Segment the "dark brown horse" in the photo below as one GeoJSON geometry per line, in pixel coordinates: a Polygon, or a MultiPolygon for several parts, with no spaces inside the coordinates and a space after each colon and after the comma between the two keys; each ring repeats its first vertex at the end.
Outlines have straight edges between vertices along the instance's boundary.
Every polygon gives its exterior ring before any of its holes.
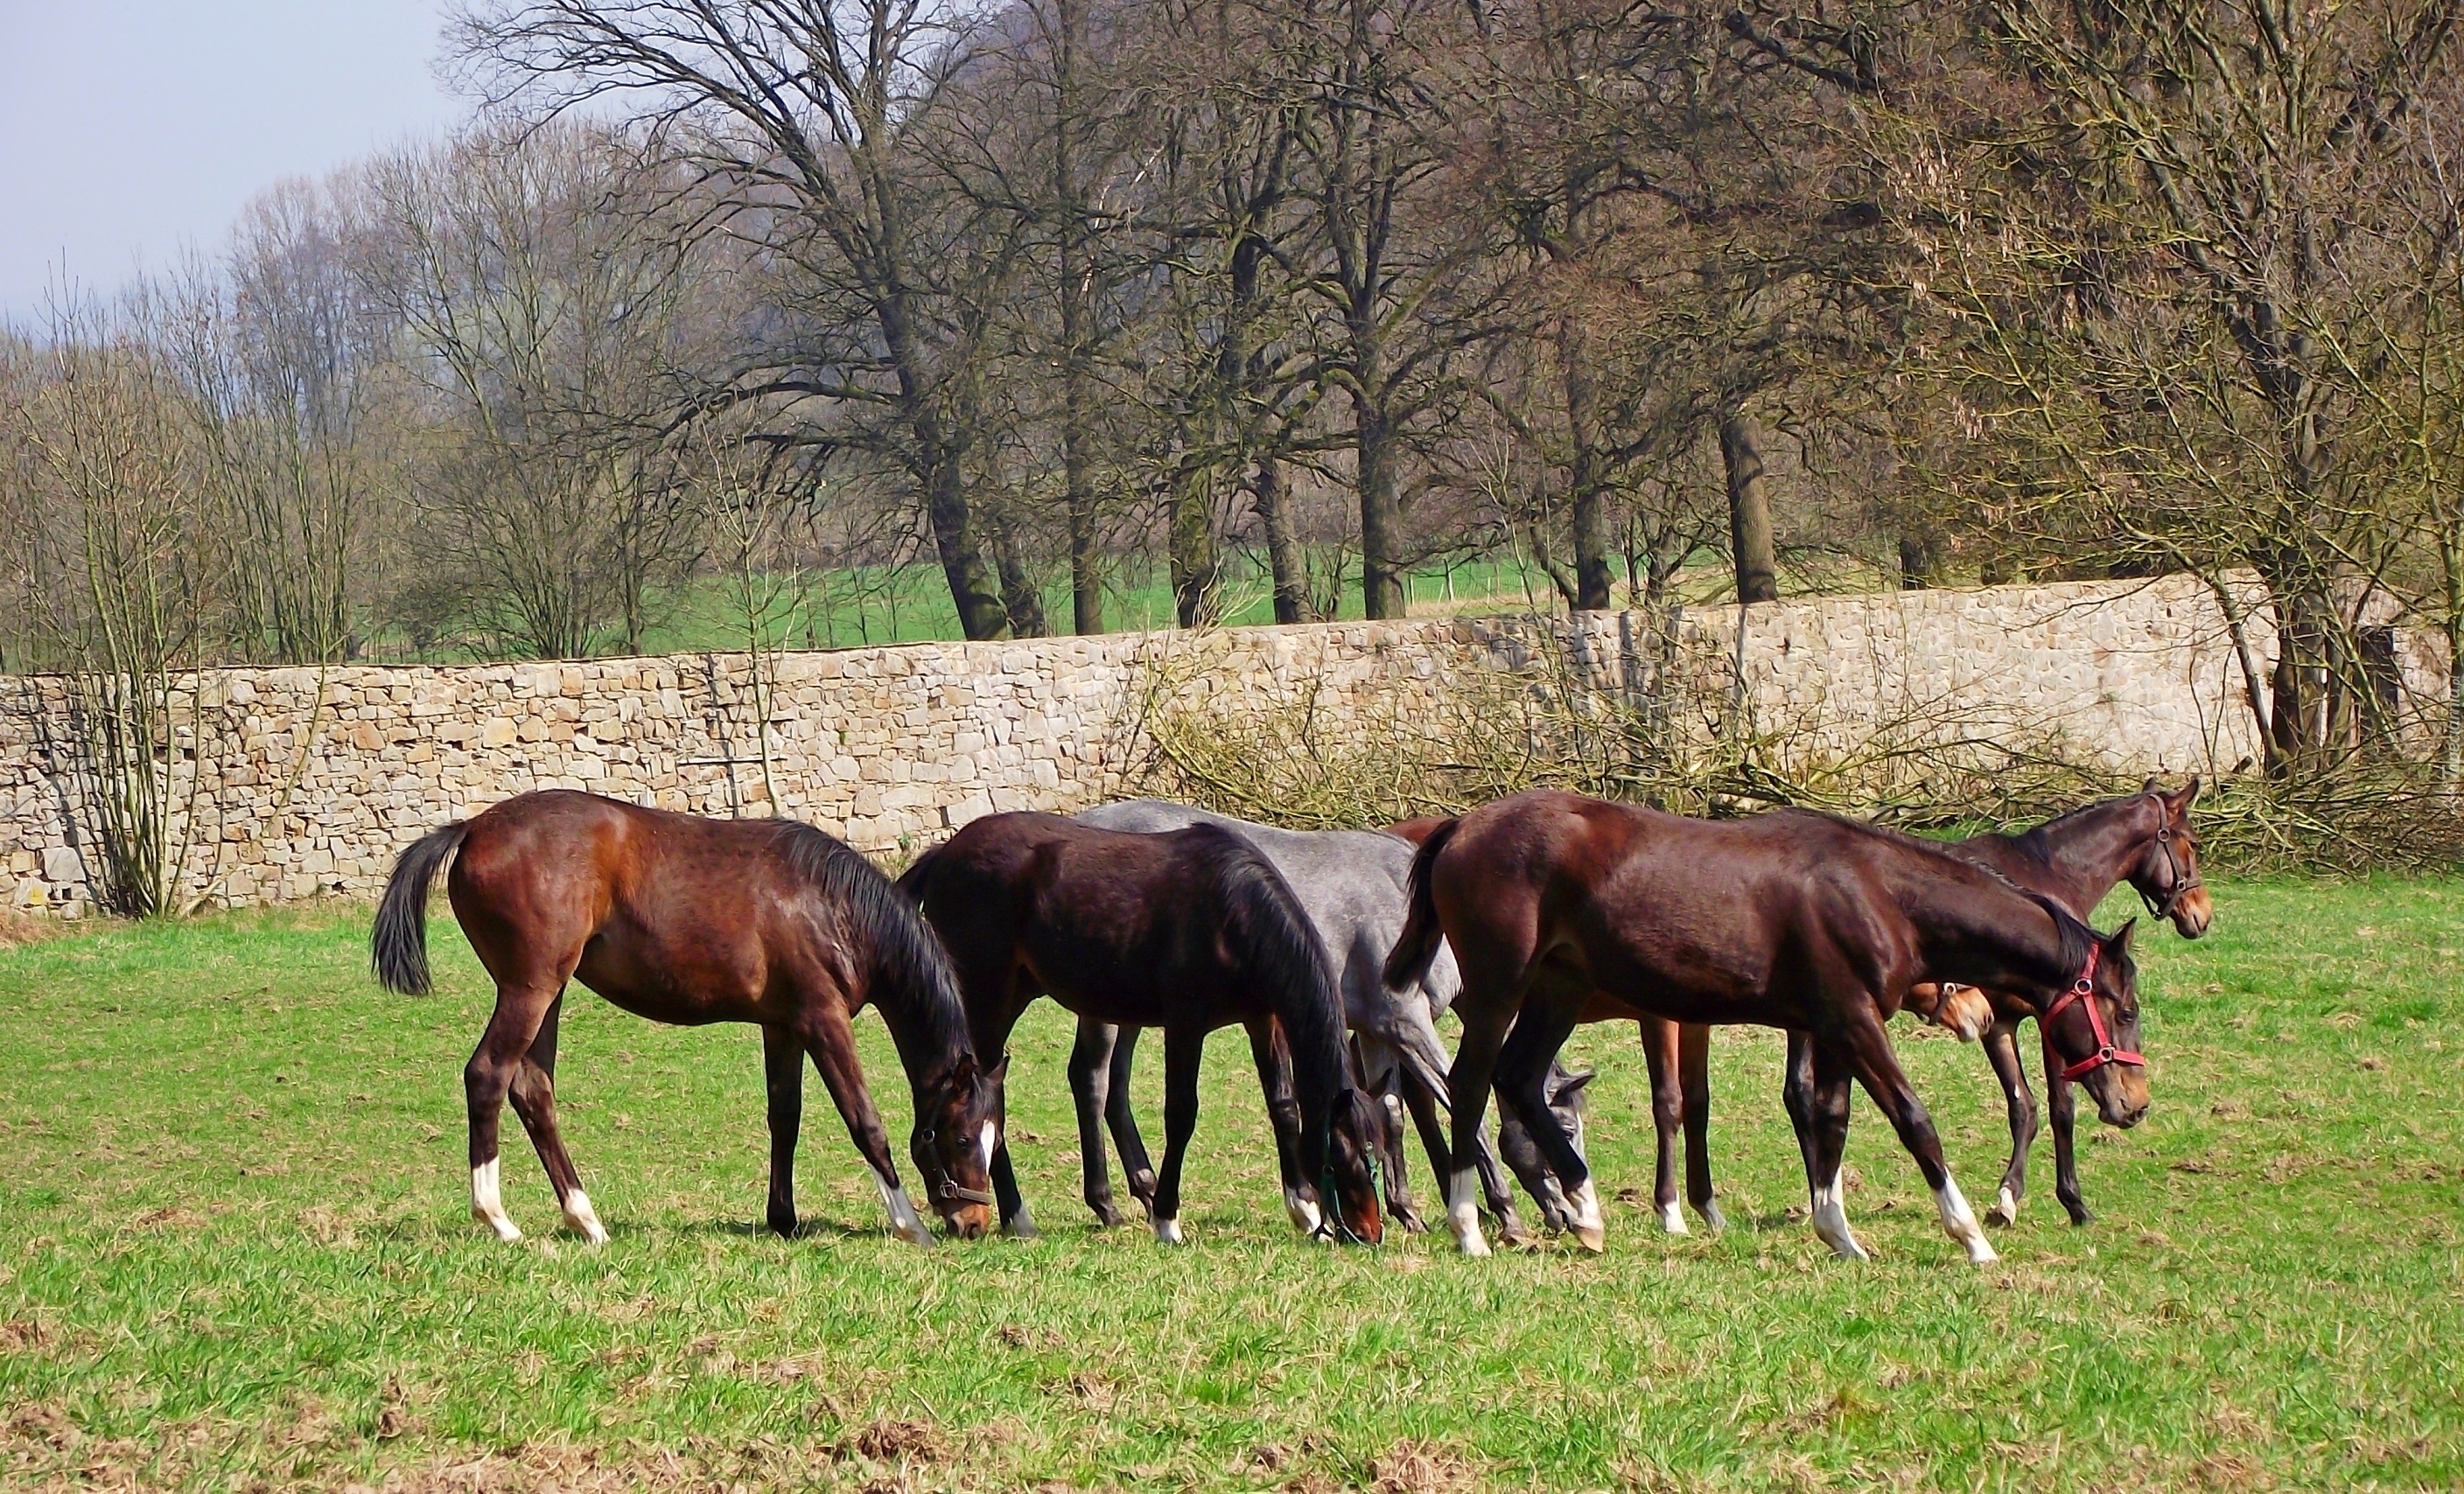
{"type": "Polygon", "coordinates": [[[1456,1174],[1449,1213],[1465,1254],[1486,1253],[1468,1197],[1467,1130],[1485,1112],[1492,1081],[1512,1091],[1552,1168],[1574,1184],[1578,1237],[1593,1249],[1603,1243],[1595,1191],[1580,1157],[1534,1102],[1541,1074],[1575,1023],[1641,1010],[1680,1022],[1765,1024],[1810,1033],[1814,1081],[1808,1106],[1793,1106],[1817,1232],[1841,1255],[1862,1256],[1842,1209],[1838,1183],[1851,1085],[1860,1081],[1893,1124],[1932,1190],[1945,1229],[1980,1263],[1994,1253],[1946,1167],[1932,1123],[1897,1065],[1884,1024],[1921,979],[1952,979],[2015,995],[2028,1002],[2114,1126],[2135,1125],[2147,1107],[2128,928],[2102,939],[2054,902],[1911,837],[1794,810],[1733,822],[1701,822],[1546,790],[1494,802],[1429,834],[1415,862],[1411,917],[1386,970],[1390,980],[1411,979],[1443,938],[1452,945],[1465,985],[1457,1006],[1465,1027],[1451,1074],[1456,1174]],[[1509,1028],[1518,1051],[1499,1062],[1509,1028]]]}
{"type": "MultiPolygon", "coordinates": [[[[1277,1138],[1287,1199],[1316,1201],[1332,1190],[1325,1229],[1375,1243],[1382,1232],[1372,1156],[1382,1129],[1367,1099],[1346,1083],[1344,1009],[1332,964],[1300,903],[1271,863],[1243,837],[1211,824],[1152,834],[1103,830],[1051,815],[1009,812],[978,819],[918,860],[899,881],[938,932],[956,964],[979,1051],[999,1051],[1033,998],[1045,993],[1085,1021],[1165,1030],[1167,1151],[1151,1211],[1157,1240],[1177,1244],[1181,1169],[1198,1112],[1199,1063],[1206,1035],[1233,1022],[1247,1028],[1277,1138]]],[[[995,1148],[992,1175],[1005,1228],[1031,1230],[1005,1147],[995,1148]]]]}
{"type": "MultiPolygon", "coordinates": [[[[2202,937],[2213,919],[2189,815],[2202,786],[2195,775],[2178,790],[2163,791],[2152,777],[2138,794],[2098,802],[2015,835],[1987,834],[1942,845],[1947,852],[1991,868],[2024,888],[2049,896],[2076,916],[2086,919],[2116,886],[2127,881],[2154,917],[2169,921],[2186,939],[2202,937]]],[[[1707,1153],[1707,1031],[1639,1014],[1651,1065],[1654,1110],[1660,1134],[1659,1202],[1663,1220],[1678,1219],[1673,1232],[1683,1232],[1674,1189],[1672,1159],[1679,1127],[1683,1129],[1689,1198],[1715,1229],[1720,1225],[1707,1153]]],[[[2006,1225],[2015,1219],[2024,1193],[2026,1162],[2038,1128],[2037,1108],[2017,1042],[2017,1025],[2035,1015],[2025,1001],[2005,992],[1974,993],[1974,1017],[1954,1016],[1938,992],[1922,982],[1911,995],[1910,1005],[1966,1037],[1980,1038],[2005,1097],[2013,1147],[1987,1222],[2006,1225]]],[[[2061,1059],[2041,1041],[2057,1167],[2057,1194],[2075,1224],[2090,1221],[2076,1175],[2075,1098],[2061,1059]]],[[[1803,1044],[1793,1045],[1789,1075],[1801,1088],[1811,1077],[1803,1044]]]]}
{"type": "Polygon", "coordinates": [[[870,862],[817,828],[785,820],[721,822],[647,809],[579,792],[527,793],[428,834],[401,856],[384,894],[371,941],[376,974],[386,988],[414,995],[429,990],[424,911],[434,872],[451,856],[448,893],[458,923],[498,988],[495,1013],[466,1069],[473,1214],[510,1242],[520,1235],[500,1202],[499,1110],[508,1096],[538,1150],[569,1225],[597,1244],[606,1238],[558,1132],[553,1088],[561,993],[573,978],[633,1014],[671,1024],[748,1022],[762,1027],[772,1151],[767,1220],[781,1235],[795,1230],[792,1176],[806,1054],[820,1070],[903,1239],[926,1246],[932,1239],[908,1200],[860,1066],[849,1021],[869,1001],[882,1013],[912,1084],[916,1120],[910,1153],[952,1232],[970,1239],[986,1232],[1001,1071],[980,1072],[949,961],[929,928],[870,862]]]}

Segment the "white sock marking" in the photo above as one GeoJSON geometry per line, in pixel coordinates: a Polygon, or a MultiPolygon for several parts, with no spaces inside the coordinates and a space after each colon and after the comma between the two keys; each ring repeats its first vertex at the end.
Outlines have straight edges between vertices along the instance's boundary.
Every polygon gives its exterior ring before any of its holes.
{"type": "Polygon", "coordinates": [[[1595,1252],[1604,1251],[1605,1243],[1604,1222],[1594,1180],[1588,1177],[1570,1196],[1573,1217],[1573,1228],[1577,1240],[1586,1249],[1595,1252]]]}
{"type": "Polygon", "coordinates": [[[605,1245],[609,1237],[585,1192],[578,1188],[569,1193],[562,1203],[563,1218],[568,1226],[582,1235],[594,1246],[605,1245]]]}
{"type": "Polygon", "coordinates": [[[1295,1228],[1305,1235],[1314,1235],[1322,1226],[1322,1216],[1317,1202],[1304,1195],[1297,1188],[1287,1188],[1284,1192],[1284,1200],[1287,1215],[1295,1228]]]}
{"type": "Polygon", "coordinates": [[[1826,1184],[1815,1184],[1812,1190],[1812,1222],[1817,1234],[1840,1258],[1859,1260],[1868,1259],[1867,1254],[1853,1235],[1842,1204],[1839,1175],[1836,1172],[1826,1184]]]}
{"type": "Polygon", "coordinates": [[[873,1175],[891,1218],[892,1234],[917,1246],[930,1247],[934,1242],[933,1236],[922,1222],[900,1186],[875,1171],[873,1175]]]}
{"type": "Polygon", "coordinates": [[[1943,1225],[1951,1238],[1965,1245],[1971,1263],[1988,1263],[1998,1260],[1998,1256],[1987,1239],[1954,1179],[1946,1176],[1943,1186],[1934,1196],[1943,1225]]]}
{"type": "Polygon", "coordinates": [[[509,1218],[502,1206],[500,1189],[500,1158],[493,1158],[472,1169],[472,1212],[474,1218],[488,1223],[502,1241],[513,1242],[521,1240],[521,1232],[509,1218]]]}
{"type": "Polygon", "coordinates": [[[1670,1201],[1660,1209],[1661,1227],[1666,1234],[1677,1236],[1688,1235],[1690,1230],[1679,1203],[1670,1201]]]}
{"type": "Polygon", "coordinates": [[[1158,1243],[1170,1245],[1179,1245],[1185,1242],[1177,1219],[1158,1217],[1153,1220],[1154,1234],[1158,1243]]]}
{"type": "Polygon", "coordinates": [[[2000,1225],[2008,1225],[2014,1222],[2019,1209],[2019,1200],[2007,1184],[1998,1188],[1995,1201],[1989,1211],[1988,1221],[2000,1225]]]}
{"type": "Polygon", "coordinates": [[[1491,1252],[1482,1233],[1477,1201],[1477,1176],[1474,1169],[1464,1168],[1457,1171],[1450,1181],[1448,1212],[1450,1225],[1461,1253],[1469,1257],[1486,1257],[1491,1252]]]}

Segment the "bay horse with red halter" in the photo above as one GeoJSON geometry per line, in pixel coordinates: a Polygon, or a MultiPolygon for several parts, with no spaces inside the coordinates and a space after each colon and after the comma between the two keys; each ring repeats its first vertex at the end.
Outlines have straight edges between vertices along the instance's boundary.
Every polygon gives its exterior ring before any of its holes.
{"type": "Polygon", "coordinates": [[[1763,1024],[1808,1033],[1814,1079],[1806,1106],[1793,1105],[1817,1233],[1841,1256],[1862,1257],[1842,1207],[1838,1179],[1853,1085],[1860,1082],[1892,1123],[1932,1190],[1944,1228],[1978,1263],[1995,1254],[1944,1163],[1934,1125],[1897,1064],[1884,1024],[1919,981],[1950,979],[2013,995],[2028,1003],[2114,1126],[2135,1125],[2147,1107],[2130,931],[2101,938],[2056,903],[1915,838],[1801,810],[1708,823],[1551,790],[1504,799],[1432,831],[1416,856],[1408,923],[1385,972],[1392,982],[1411,979],[1443,938],[1453,949],[1463,981],[1451,1098],[1457,1147],[1449,1217],[1465,1254],[1487,1253],[1468,1194],[1468,1131],[1485,1110],[1492,1084],[1509,1089],[1577,1205],[1577,1236],[1589,1249],[1604,1245],[1595,1190],[1581,1158],[1534,1104],[1539,1077],[1575,1023],[1639,1009],[1677,1022],[1763,1024]],[[1517,1051],[1500,1063],[1509,1029],[1517,1051]]]}
{"type": "MultiPolygon", "coordinates": [[[[1247,1029],[1276,1136],[1287,1201],[1307,1199],[1318,1235],[1377,1243],[1383,1233],[1373,1157],[1383,1136],[1382,1118],[1347,1080],[1344,1006],[1333,964],[1300,901],[1269,860],[1240,834],[1209,823],[1147,833],[1102,829],[1048,814],[1014,812],[982,816],[918,859],[898,881],[951,951],[979,1051],[1001,1051],[1027,1004],[1046,994],[1084,1021],[1164,1030],[1166,1153],[1150,1209],[1156,1240],[1178,1245],[1182,1167],[1198,1113],[1199,1065],[1207,1034],[1236,1022],[1247,1029]]],[[[991,1175],[1005,1230],[1033,1232],[1005,1146],[996,1145],[991,1175]]]]}
{"type": "Polygon", "coordinates": [[[559,790],[525,794],[427,834],[401,856],[387,883],[372,933],[372,964],[384,986],[409,995],[429,991],[425,909],[434,873],[451,858],[447,890],[456,919],[497,988],[495,1010],[466,1069],[473,1213],[508,1242],[521,1237],[500,1199],[498,1122],[508,1097],[539,1154],[568,1225],[597,1245],[607,1238],[560,1137],[553,1096],[562,991],[573,978],[630,1013],[671,1024],[754,1022],[763,1033],[772,1151],[766,1222],[783,1236],[796,1230],[792,1177],[806,1056],[816,1065],[881,1193],[896,1235],[919,1246],[933,1241],[907,1197],[862,1072],[849,1022],[868,1002],[881,1012],[911,1082],[916,1117],[910,1153],[950,1231],[969,1239],[987,1232],[1001,1071],[979,1069],[948,956],[916,912],[866,858],[815,827],[789,820],[718,821],[644,808],[583,793],[559,790]]]}
{"type": "MultiPolygon", "coordinates": [[[[2074,915],[2085,920],[2115,887],[2128,882],[2154,918],[2170,922],[2182,938],[2200,938],[2211,925],[2213,909],[2201,873],[2190,812],[2202,784],[2195,775],[2178,790],[2163,790],[2151,777],[2137,794],[2100,801],[2016,834],[1991,833],[1940,845],[1951,854],[1990,868],[2022,887],[2052,898],[2074,915]]],[[[1707,1153],[1707,1030],[1639,1014],[1651,1065],[1654,1110],[1660,1131],[1659,1207],[1672,1233],[1683,1233],[1673,1179],[1672,1156],[1678,1129],[1683,1126],[1689,1199],[1714,1228],[1720,1227],[1707,1153]]],[[[2002,1225],[2014,1221],[2024,1194],[2026,1163],[2039,1126],[2036,1105],[2017,1042],[2017,1026],[2035,1015],[2026,1002],[2005,992],[1938,991],[1923,981],[1912,991],[1910,1006],[1965,1037],[1979,1038],[2005,1097],[2012,1151],[1986,1221],[2002,1225]]],[[[2075,1225],[2091,1220],[2077,1179],[2074,1099],[2064,1063],[2039,1033],[2059,1197],[2075,1225]]],[[[1803,1044],[1793,1044],[1788,1073],[1800,1089],[1811,1077],[1803,1044]]]]}

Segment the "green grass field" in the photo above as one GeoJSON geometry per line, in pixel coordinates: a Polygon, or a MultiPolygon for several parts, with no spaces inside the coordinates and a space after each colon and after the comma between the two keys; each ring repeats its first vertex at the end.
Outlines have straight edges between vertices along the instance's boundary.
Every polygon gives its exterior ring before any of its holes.
{"type": "MultiPolygon", "coordinates": [[[[467,1218],[458,1071],[489,1005],[475,964],[444,922],[439,997],[388,997],[365,977],[365,914],[347,910],[97,930],[0,952],[0,1485],[44,1487],[1332,1489],[2448,1487],[2464,1479],[2464,883],[2221,884],[2213,936],[2143,945],[2156,1110],[2135,1132],[2094,1131],[2082,1166],[2099,1223],[2074,1231],[2051,1197],[2049,1146],[1999,1266],[1970,1268],[1940,1231],[1915,1169],[1862,1101],[1851,1144],[1850,1210],[1877,1261],[1835,1263],[1790,1210],[1803,1199],[1770,1034],[1725,1033],[1715,1048],[1715,1137],[1731,1231],[1663,1239],[1646,1211],[1650,1136],[1642,1062],[1629,1031],[1587,1029],[1574,1057],[1600,1069],[1591,1135],[1613,1216],[1604,1259],[1552,1249],[1465,1263],[1427,1236],[1343,1252],[1298,1242],[1283,1219],[1244,1044],[1218,1039],[1193,1158],[1188,1249],[1158,1248],[1140,1228],[1097,1233],[1077,1202],[1061,1016],[1046,1003],[1021,1032],[1011,1081],[1012,1139],[1046,1237],[911,1250],[885,1238],[878,1204],[817,1083],[809,1086],[801,1202],[817,1228],[793,1242],[757,1234],[765,1156],[755,1034],[654,1028],[579,993],[565,1021],[561,1101],[571,1145],[614,1241],[595,1253],[556,1231],[552,1197],[508,1115],[507,1199],[532,1239],[501,1247],[467,1218]]],[[[1941,1036],[1903,1031],[1902,1047],[1970,1197],[1988,1198],[2006,1143],[1980,1055],[1941,1036]]],[[[868,1063],[903,1151],[908,1102],[877,1021],[864,1021],[868,1063]]],[[[1154,1061],[1140,1101],[1159,1133],[1154,1061]]]]}

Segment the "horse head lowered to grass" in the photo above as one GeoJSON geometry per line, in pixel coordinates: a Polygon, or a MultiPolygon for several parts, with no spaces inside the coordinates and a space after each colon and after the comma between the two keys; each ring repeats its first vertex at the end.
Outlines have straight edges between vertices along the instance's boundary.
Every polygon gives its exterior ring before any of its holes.
{"type": "Polygon", "coordinates": [[[1727,822],[1697,821],[1553,791],[1533,791],[1498,802],[1433,830],[1415,860],[1410,920],[1386,968],[1389,982],[1412,980],[1443,936],[1462,969],[1463,1037],[1451,1073],[1456,1176],[1449,1216],[1465,1253],[1486,1253],[1468,1197],[1469,1137],[1494,1085],[1512,1093],[1577,1206],[1577,1236],[1595,1249],[1603,1241],[1596,1194],[1582,1159],[1550,1121],[1538,1088],[1549,1063],[1577,1022],[1643,1011],[1680,1022],[1770,1024],[1806,1035],[1807,1085],[1790,1091],[1817,1231],[1840,1255],[1862,1256],[1842,1209],[1839,1179],[1851,1085],[1860,1082],[1893,1123],[1933,1193],[1945,1230],[1980,1263],[1995,1255],[1944,1162],[1933,1124],[1898,1066],[1884,1024],[1921,979],[1956,979],[2025,1000],[2108,1124],[2132,1126],[2148,1108],[2129,928],[2101,938],[2054,901],[1915,838],[1798,810],[1727,822]]]}
{"type": "Polygon", "coordinates": [[[422,837],[396,863],[371,934],[374,970],[386,988],[413,995],[429,990],[425,911],[430,881],[449,857],[448,894],[457,919],[497,989],[495,1010],[465,1071],[473,1214],[509,1242],[521,1237],[502,1203],[498,1163],[499,1109],[508,1098],[534,1141],[569,1225],[597,1244],[607,1238],[559,1136],[553,1096],[559,1018],[565,983],[575,978],[625,1010],[669,1024],[747,1022],[763,1029],[772,1159],[766,1221],[782,1235],[796,1230],[792,1179],[805,1057],[819,1068],[884,1199],[895,1234],[921,1246],[932,1240],[907,1197],[859,1064],[849,1020],[868,1002],[882,1012],[911,1083],[916,1118],[910,1150],[933,1206],[954,1234],[972,1239],[987,1232],[1002,1071],[979,1067],[949,961],[930,929],[869,861],[818,829],[790,820],[716,821],[648,809],[575,791],[526,793],[422,837]]]}

